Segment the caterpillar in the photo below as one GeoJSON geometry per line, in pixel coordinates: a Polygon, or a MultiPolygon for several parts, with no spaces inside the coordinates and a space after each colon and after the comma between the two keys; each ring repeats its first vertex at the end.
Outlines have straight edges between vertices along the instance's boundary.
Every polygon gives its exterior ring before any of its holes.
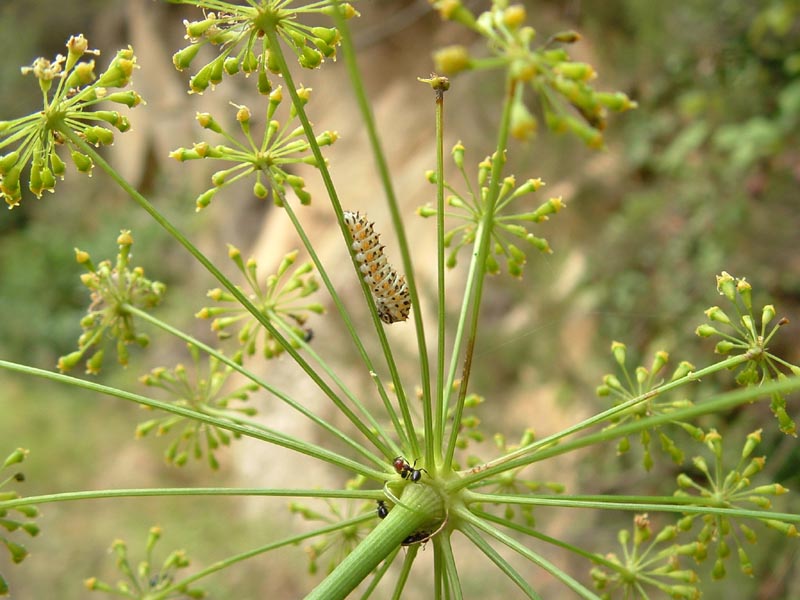
{"type": "Polygon", "coordinates": [[[374,224],[358,212],[344,211],[343,218],[353,240],[351,246],[363,277],[374,297],[379,317],[385,323],[389,324],[407,320],[410,310],[410,295],[404,276],[398,275],[394,268],[388,264],[383,252],[384,247],[379,242],[380,235],[374,231],[374,224]]]}

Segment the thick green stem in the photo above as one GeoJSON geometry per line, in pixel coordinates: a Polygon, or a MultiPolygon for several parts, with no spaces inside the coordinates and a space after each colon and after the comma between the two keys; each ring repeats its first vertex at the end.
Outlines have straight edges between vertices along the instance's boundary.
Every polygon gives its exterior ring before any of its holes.
{"type": "Polygon", "coordinates": [[[381,521],[359,545],[307,596],[305,600],[342,600],[372,572],[385,559],[394,553],[403,540],[421,529],[433,531],[436,523],[441,521],[444,515],[442,500],[438,493],[430,486],[416,483],[407,483],[400,499],[403,504],[396,504],[385,519],[381,521]]]}

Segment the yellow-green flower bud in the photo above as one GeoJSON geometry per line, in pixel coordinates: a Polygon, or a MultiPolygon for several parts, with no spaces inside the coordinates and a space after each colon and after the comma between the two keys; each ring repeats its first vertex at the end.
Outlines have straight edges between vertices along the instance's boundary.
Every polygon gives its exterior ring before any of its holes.
{"type": "Polygon", "coordinates": [[[200,126],[204,128],[212,131],[216,133],[222,133],[222,128],[210,113],[201,113],[197,112],[195,117],[200,126]]]}
{"type": "Polygon", "coordinates": [[[230,76],[234,75],[239,72],[240,67],[239,58],[230,56],[224,60],[223,64],[223,68],[225,73],[230,76]]]}
{"type": "MultiPolygon", "coordinates": [[[[255,72],[259,65],[259,61],[255,54],[252,50],[248,50],[241,61],[241,67],[243,72],[247,74],[255,72]]],[[[268,56],[268,68],[270,68],[269,63],[269,53],[268,56]]]]}
{"type": "Polygon", "coordinates": [[[317,136],[316,140],[318,145],[323,146],[331,145],[337,141],[339,137],[338,131],[326,131],[321,134],[317,136]]]}
{"type": "Polygon", "coordinates": [[[12,151],[7,154],[0,157],[0,175],[5,176],[12,170],[19,160],[19,151],[12,151]]]}
{"type": "Polygon", "coordinates": [[[190,38],[200,38],[208,29],[216,24],[216,18],[208,18],[201,21],[192,21],[194,22],[184,21],[186,29],[186,35],[190,38]]]}
{"type": "Polygon", "coordinates": [[[776,311],[774,306],[770,304],[771,305],[765,305],[762,311],[762,326],[767,324],[773,320],[776,315],[776,311]]]}
{"type": "Polygon", "coordinates": [[[65,83],[65,87],[69,89],[81,87],[89,84],[95,80],[96,76],[94,72],[95,66],[94,60],[77,64],[73,70],[70,73],[65,83]]]}
{"type": "Polygon", "coordinates": [[[510,126],[510,133],[516,139],[523,141],[530,141],[535,135],[538,128],[538,121],[528,109],[523,102],[514,102],[512,108],[510,126]]]}
{"type": "Polygon", "coordinates": [[[200,49],[201,45],[199,44],[192,44],[175,53],[172,58],[173,64],[177,70],[182,71],[190,66],[200,49]]]}
{"type": "Polygon", "coordinates": [[[697,336],[706,338],[719,333],[715,328],[707,324],[703,324],[696,328],[695,333],[697,336]]]}
{"type": "Polygon", "coordinates": [[[323,59],[322,53],[317,50],[307,46],[304,46],[298,61],[302,67],[312,69],[319,67],[323,59]]]}
{"type": "Polygon", "coordinates": [[[135,58],[131,47],[118,51],[116,56],[107,70],[100,77],[97,84],[104,87],[117,87],[121,88],[127,86],[130,81],[135,63],[135,58]]]}
{"type": "Polygon", "coordinates": [[[253,187],[253,192],[256,197],[263,200],[267,198],[269,193],[269,189],[260,181],[256,181],[253,187]]]}
{"type": "Polygon", "coordinates": [[[617,341],[613,341],[611,345],[611,350],[617,363],[624,368],[626,359],[626,348],[625,344],[617,341]]]}
{"type": "Polygon", "coordinates": [[[612,93],[608,92],[595,92],[594,99],[601,105],[615,112],[622,112],[637,108],[638,104],[630,99],[627,95],[621,92],[612,93]]]}
{"type": "Polygon", "coordinates": [[[207,64],[198,71],[195,75],[190,78],[189,84],[191,93],[201,94],[209,87],[211,75],[213,67],[212,64],[207,64]]]}
{"type": "Polygon", "coordinates": [[[320,11],[322,13],[331,16],[335,15],[334,11],[338,9],[339,13],[343,19],[348,20],[361,14],[348,2],[338,4],[338,7],[334,6],[327,6],[320,11]]]}
{"type": "Polygon", "coordinates": [[[103,361],[104,351],[101,349],[94,354],[86,363],[86,373],[88,374],[95,375],[99,374],[102,366],[103,361]]]}
{"type": "Polygon", "coordinates": [[[503,10],[502,16],[504,25],[510,29],[516,29],[524,23],[527,17],[526,11],[524,6],[519,4],[512,5],[503,10]]]}
{"type": "Polygon", "coordinates": [[[713,306],[703,312],[709,319],[713,321],[717,321],[726,324],[732,324],[729,318],[723,310],[717,306],[713,306]]]}
{"type": "Polygon", "coordinates": [[[218,190],[219,189],[215,187],[211,188],[198,196],[196,200],[196,212],[198,212],[209,205],[212,199],[218,190]]]}
{"type": "Polygon", "coordinates": [[[566,78],[571,80],[586,81],[596,78],[597,75],[592,66],[586,63],[572,62],[563,62],[558,64],[553,68],[553,72],[566,78]]]}
{"type": "Polygon", "coordinates": [[[733,277],[727,272],[723,271],[722,274],[716,277],[718,292],[733,302],[735,298],[735,282],[733,277]]]}
{"type": "Polygon", "coordinates": [[[83,154],[76,150],[71,151],[71,158],[76,167],[79,172],[86,173],[91,173],[93,166],[93,162],[91,158],[87,155],[83,154]]]}
{"type": "Polygon", "coordinates": [[[473,65],[467,48],[462,45],[452,45],[441,48],[434,53],[433,57],[435,68],[437,72],[449,75],[453,75],[468,69],[473,65]]]}
{"type": "Polygon", "coordinates": [[[3,464],[3,468],[6,468],[14,464],[22,463],[26,457],[29,453],[29,450],[22,448],[17,448],[6,458],[3,464]]]}
{"type": "Polygon", "coordinates": [[[714,352],[721,355],[727,355],[732,351],[735,346],[735,344],[727,340],[722,340],[716,344],[714,352]]]}
{"type": "Polygon", "coordinates": [[[257,88],[258,92],[262,95],[269,95],[272,90],[272,83],[269,78],[267,74],[267,70],[263,68],[258,69],[257,88]]]}
{"type": "Polygon", "coordinates": [[[64,356],[63,356],[58,359],[57,367],[60,372],[66,372],[74,368],[77,363],[82,359],[83,353],[82,351],[76,351],[64,356]]]}

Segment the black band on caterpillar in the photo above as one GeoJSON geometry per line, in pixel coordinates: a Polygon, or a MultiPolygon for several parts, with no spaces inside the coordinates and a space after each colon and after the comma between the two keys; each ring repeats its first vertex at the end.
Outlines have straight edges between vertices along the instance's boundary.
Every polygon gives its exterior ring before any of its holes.
{"type": "Polygon", "coordinates": [[[379,234],[374,231],[374,224],[358,212],[344,211],[343,216],[353,241],[351,246],[363,277],[374,297],[378,314],[382,321],[388,324],[407,320],[410,310],[410,296],[404,276],[400,275],[389,265],[383,252],[384,246],[380,245],[379,234]]]}

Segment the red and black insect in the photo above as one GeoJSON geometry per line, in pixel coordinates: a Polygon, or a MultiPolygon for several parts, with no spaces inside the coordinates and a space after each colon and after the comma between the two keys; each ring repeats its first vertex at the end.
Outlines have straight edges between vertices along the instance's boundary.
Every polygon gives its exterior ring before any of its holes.
{"type": "Polygon", "coordinates": [[[407,460],[401,456],[399,456],[394,458],[393,462],[393,466],[395,470],[403,479],[407,479],[416,482],[420,481],[423,472],[428,473],[426,469],[422,468],[420,469],[416,469],[417,460],[415,460],[413,465],[409,464],[407,460]]]}

